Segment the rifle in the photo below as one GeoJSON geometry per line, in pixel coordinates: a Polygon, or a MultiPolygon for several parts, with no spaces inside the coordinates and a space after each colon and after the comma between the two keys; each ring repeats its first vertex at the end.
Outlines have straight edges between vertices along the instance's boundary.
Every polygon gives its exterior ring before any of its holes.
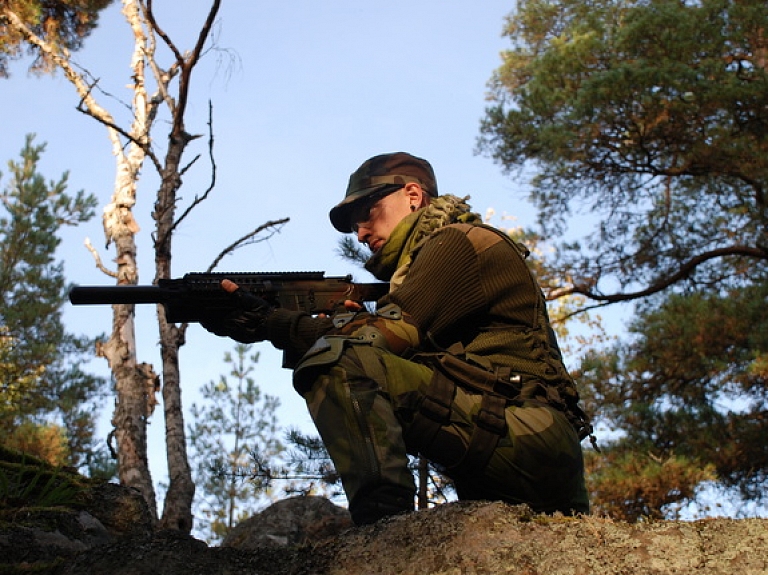
{"type": "Polygon", "coordinates": [[[228,279],[274,306],[314,314],[325,313],[330,315],[342,307],[345,300],[363,302],[376,301],[389,291],[389,283],[353,283],[351,275],[336,277],[324,277],[324,272],[288,272],[282,273],[217,272],[213,273],[189,273],[178,279],[160,279],[157,285],[145,286],[132,285],[116,286],[75,286],[70,290],[69,298],[72,305],[97,304],[161,304],[165,307],[167,321],[171,323],[200,322],[208,318],[217,318],[234,310],[233,298],[221,286],[221,280],[228,279]]]}

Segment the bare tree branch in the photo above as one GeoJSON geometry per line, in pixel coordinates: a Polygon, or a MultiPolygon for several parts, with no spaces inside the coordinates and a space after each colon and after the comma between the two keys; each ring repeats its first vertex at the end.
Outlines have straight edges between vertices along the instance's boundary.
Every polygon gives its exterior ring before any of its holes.
{"type": "Polygon", "coordinates": [[[94,246],[92,244],[89,238],[85,238],[84,244],[88,250],[92,255],[95,261],[96,267],[105,274],[113,278],[118,278],[118,273],[105,267],[102,262],[101,258],[94,246]]]}
{"type": "MultiPolygon", "coordinates": [[[[152,151],[148,141],[143,141],[135,137],[124,129],[117,125],[110,116],[106,117],[93,111],[90,106],[84,105],[86,97],[85,94],[78,103],[76,110],[94,119],[109,129],[114,131],[121,135],[128,140],[141,148],[146,156],[150,158],[158,171],[161,167],[159,160],[152,151]]],[[[96,85],[98,81],[94,81],[89,87],[89,93],[96,85]]]]}
{"type": "Polygon", "coordinates": [[[194,200],[184,211],[172,226],[169,232],[171,234],[196,206],[206,200],[211,191],[214,189],[216,183],[217,167],[213,151],[214,145],[214,137],[212,115],[213,105],[209,100],[209,116],[208,123],[209,133],[208,148],[211,167],[211,177],[209,185],[202,196],[195,196],[194,200]]]}
{"type": "Polygon", "coordinates": [[[281,230],[283,225],[290,221],[289,217],[274,221],[268,221],[249,233],[232,243],[218,254],[206,271],[209,272],[213,271],[224,257],[232,253],[236,250],[247,245],[264,241],[270,238],[281,230]],[[256,238],[259,233],[270,228],[277,228],[272,230],[266,237],[256,238]]]}
{"type": "Polygon", "coordinates": [[[146,17],[152,28],[164,41],[167,46],[173,53],[177,63],[179,66],[183,66],[184,62],[184,58],[180,51],[176,47],[170,38],[158,24],[154,16],[153,9],[153,0],[147,0],[147,2],[142,2],[140,3],[144,11],[146,17]]]}
{"type": "Polygon", "coordinates": [[[743,256],[765,260],[768,260],[768,252],[759,248],[747,246],[738,245],[712,250],[693,257],[681,265],[676,272],[659,278],[644,289],[638,291],[626,293],[604,294],[594,288],[596,282],[592,279],[579,283],[575,283],[569,287],[554,289],[547,294],[547,300],[551,301],[568,295],[579,294],[594,300],[607,303],[614,303],[633,300],[649,296],[664,290],[679,281],[689,276],[700,265],[710,260],[728,256],[743,256]]]}
{"type": "Polygon", "coordinates": [[[152,0],[147,0],[145,9],[147,17],[152,27],[174,54],[177,62],[181,68],[178,107],[177,113],[173,116],[174,120],[172,136],[181,137],[183,133],[183,120],[187,102],[190,78],[192,70],[199,59],[219,9],[221,0],[214,0],[205,22],[199,33],[197,42],[193,50],[186,55],[182,55],[164,31],[157,25],[152,10],[152,0]]]}
{"type": "MultiPolygon", "coordinates": [[[[165,102],[173,118],[176,113],[176,101],[168,90],[170,83],[179,73],[183,64],[183,58],[170,40],[159,27],[154,17],[150,0],[149,7],[142,2],[140,4],[142,10],[145,18],[156,33],[162,35],[166,44],[171,49],[174,54],[174,63],[166,70],[161,69],[154,58],[149,59],[149,64],[158,85],[158,91],[152,100],[152,105],[151,118],[155,117],[160,101],[165,102]]],[[[152,54],[156,47],[156,35],[152,34],[149,39],[152,54]]]]}

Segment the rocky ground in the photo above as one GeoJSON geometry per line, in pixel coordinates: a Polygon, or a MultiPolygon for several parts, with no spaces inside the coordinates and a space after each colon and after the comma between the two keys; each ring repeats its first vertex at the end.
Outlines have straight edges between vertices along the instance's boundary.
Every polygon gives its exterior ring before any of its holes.
{"type": "Polygon", "coordinates": [[[535,515],[526,508],[491,502],[452,503],[424,511],[386,519],[374,525],[360,528],[353,527],[346,511],[321,498],[301,497],[282,501],[239,526],[221,546],[214,547],[180,532],[153,532],[143,501],[134,493],[117,485],[82,482],[70,505],[40,506],[12,506],[13,483],[8,481],[10,464],[0,461],[0,495],[4,495],[0,512],[0,573],[39,573],[55,575],[234,575],[497,574],[554,575],[685,574],[690,573],[755,575],[768,573],[768,519],[715,519],[692,522],[662,522],[629,524],[591,516],[575,518],[535,515]]]}

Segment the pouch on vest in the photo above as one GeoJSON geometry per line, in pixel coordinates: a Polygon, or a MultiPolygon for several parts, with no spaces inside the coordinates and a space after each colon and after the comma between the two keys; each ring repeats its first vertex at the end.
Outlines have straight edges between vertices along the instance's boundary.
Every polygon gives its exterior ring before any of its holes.
{"type": "Polygon", "coordinates": [[[503,367],[489,370],[472,364],[450,353],[435,354],[434,360],[429,363],[444,373],[458,384],[475,393],[490,393],[498,395],[510,400],[518,399],[522,390],[521,377],[517,374],[512,373],[511,369],[503,367]]]}
{"type": "Polygon", "coordinates": [[[421,452],[430,459],[444,466],[449,473],[481,472],[491,457],[500,438],[507,433],[505,414],[506,407],[521,394],[520,378],[506,368],[492,371],[471,364],[449,353],[423,354],[420,360],[434,368],[434,375],[428,387],[422,390],[424,397],[422,404],[406,434],[406,443],[421,452]],[[472,421],[474,427],[466,449],[457,449],[451,433],[446,426],[450,424],[451,407],[456,391],[456,385],[480,397],[480,409],[472,421]]]}

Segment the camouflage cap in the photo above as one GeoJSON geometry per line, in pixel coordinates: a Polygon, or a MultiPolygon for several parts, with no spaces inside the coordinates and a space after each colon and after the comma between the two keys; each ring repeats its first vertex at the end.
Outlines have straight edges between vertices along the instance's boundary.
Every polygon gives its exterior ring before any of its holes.
{"type": "Polygon", "coordinates": [[[350,177],[344,199],[329,212],[330,220],[334,227],[342,233],[352,233],[352,223],[348,220],[358,202],[380,192],[385,192],[388,187],[393,191],[411,182],[417,182],[431,197],[437,197],[438,193],[435,175],[431,165],[425,160],[404,152],[397,152],[375,156],[364,162],[350,177]]]}

